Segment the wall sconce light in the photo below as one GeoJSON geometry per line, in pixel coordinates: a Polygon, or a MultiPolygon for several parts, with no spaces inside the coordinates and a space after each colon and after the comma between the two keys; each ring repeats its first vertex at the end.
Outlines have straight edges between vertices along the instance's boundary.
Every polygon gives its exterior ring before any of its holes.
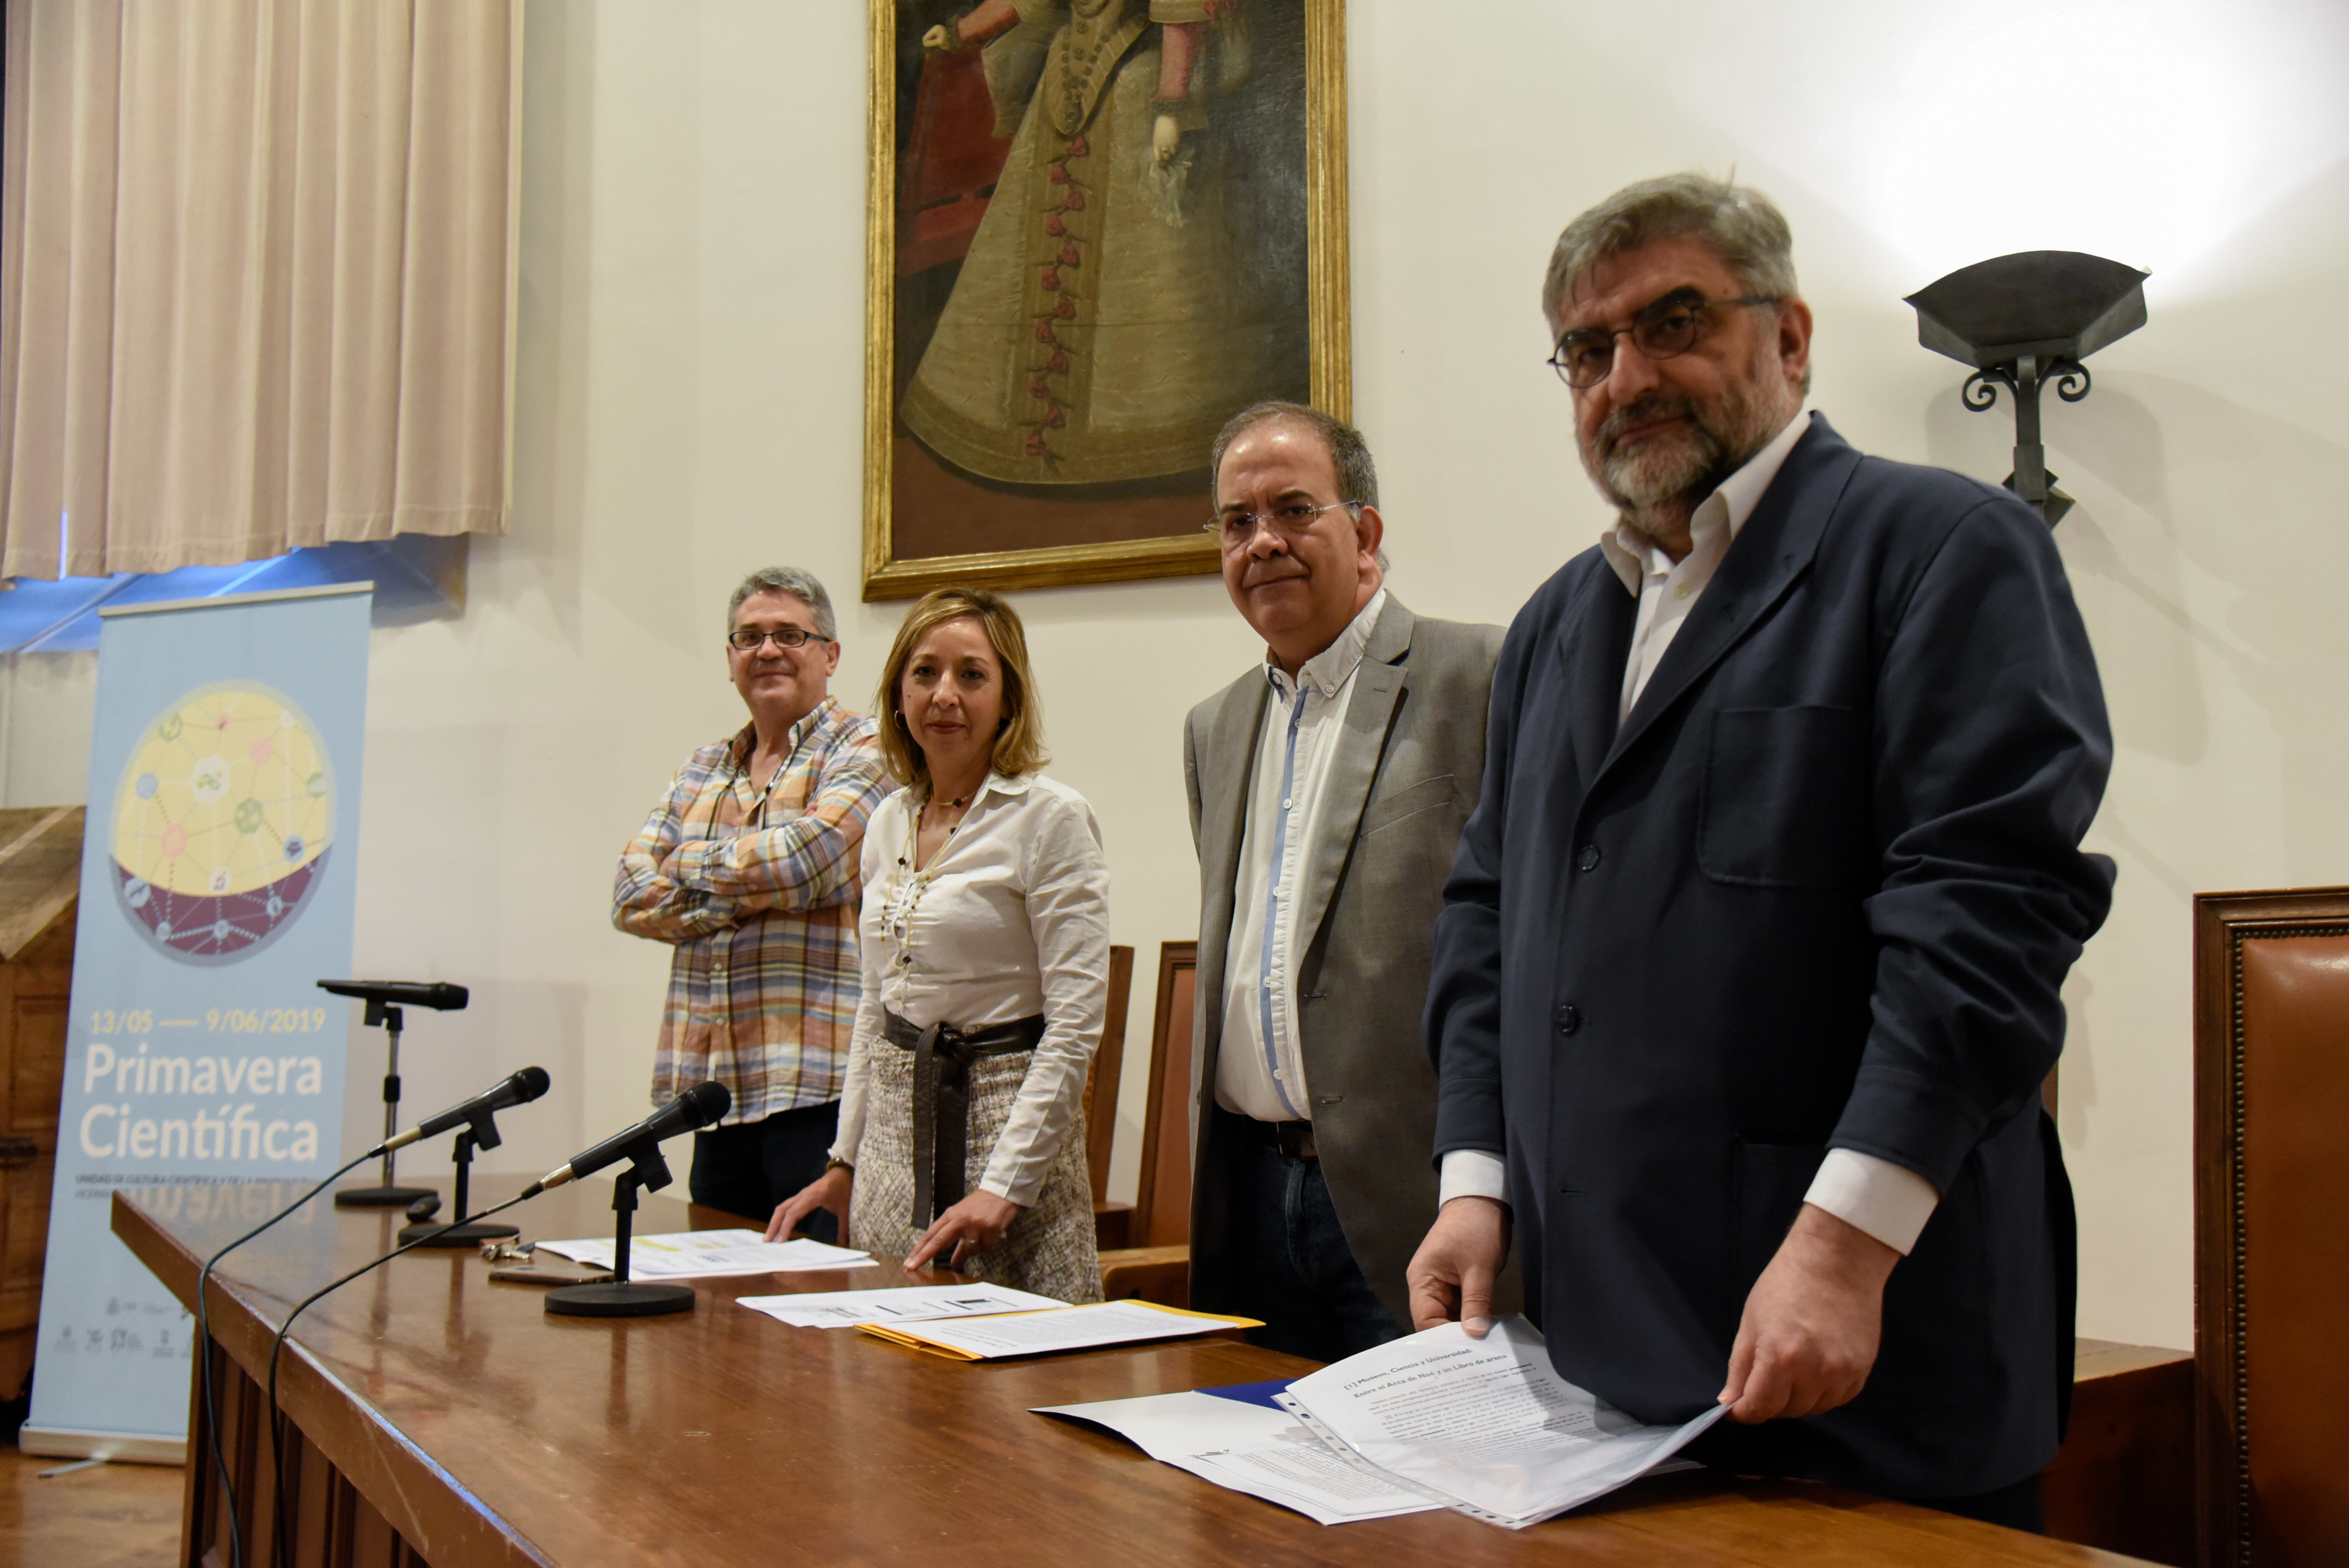
{"type": "Polygon", "coordinates": [[[2014,399],[2016,430],[2013,471],[2003,483],[2021,498],[2039,509],[2051,529],[2074,503],[2046,470],[2038,394],[2051,381],[2062,400],[2076,403],[2087,395],[2092,383],[2083,359],[2147,322],[2142,284],[2148,273],[2104,258],[2075,252],[2035,251],[2000,256],[1959,269],[1905,298],[1918,311],[1920,344],[1976,368],[1961,392],[1966,408],[1980,412],[1993,407],[2002,384],[2014,399]]]}

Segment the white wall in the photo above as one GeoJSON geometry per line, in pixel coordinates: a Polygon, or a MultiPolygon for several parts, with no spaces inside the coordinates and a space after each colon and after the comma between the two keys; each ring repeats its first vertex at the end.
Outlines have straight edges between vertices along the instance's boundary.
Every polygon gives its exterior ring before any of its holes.
{"type": "MultiPolygon", "coordinates": [[[[1381,461],[1397,590],[1423,613],[1501,621],[1604,521],[1577,467],[1535,302],[1548,244],[1566,218],[1625,181],[1682,166],[1736,171],[1787,208],[1818,326],[1815,403],[1865,449],[2000,477],[2011,417],[1959,409],[1960,367],[1919,349],[1902,296],[1960,265],[2017,248],[2084,248],[2151,268],[2149,327],[2095,358],[2094,395],[2048,413],[2051,463],[2080,503],[2057,533],[2101,657],[2120,754],[2093,844],[2121,865],[2116,911],[2075,976],[2061,1121],[2081,1203],[2084,1334],[2183,1346],[2191,1334],[2189,900],[2193,890],[2349,881],[2341,681],[2348,670],[2348,400],[2339,376],[2349,293],[2349,18],[2326,0],[1705,4],[1621,7],[1509,0],[1440,9],[1356,0],[1350,16],[1356,410],[1381,461]]],[[[699,0],[688,5],[542,0],[530,8],[515,528],[476,547],[463,619],[375,634],[357,967],[474,985],[471,1012],[410,1021],[409,1103],[440,1104],[528,1061],[555,1075],[550,1107],[510,1117],[492,1168],[537,1169],[640,1113],[666,952],[612,932],[605,918],[612,858],[687,751],[740,722],[717,644],[724,594],[745,569],[783,559],[816,569],[843,599],[841,693],[863,703],[901,607],[857,605],[865,22],[855,0],[699,0]]],[[[1180,796],[1178,714],[1257,656],[1215,580],[1196,579],[1024,595],[1061,774],[1096,802],[1115,869],[1114,935],[1141,950],[1133,1039],[1144,1041],[1156,943],[1191,932],[1196,891],[1180,796]]],[[[88,749],[90,657],[22,659],[9,680],[5,804],[78,799],[88,749]]],[[[368,1128],[375,1045],[354,1051],[352,1137],[368,1128]]],[[[1138,1074],[1121,1116],[1120,1189],[1139,1146],[1138,1074]]]]}

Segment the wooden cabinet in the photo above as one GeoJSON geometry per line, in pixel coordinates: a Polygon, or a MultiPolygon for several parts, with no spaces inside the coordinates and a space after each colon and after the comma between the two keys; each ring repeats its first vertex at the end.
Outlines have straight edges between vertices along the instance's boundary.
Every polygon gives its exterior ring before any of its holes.
{"type": "Polygon", "coordinates": [[[82,807],[0,811],[0,1401],[19,1394],[31,1366],[36,1333],[66,1050],[84,816],[82,807]]]}
{"type": "Polygon", "coordinates": [[[2085,1339],[2075,1341],[2074,1397],[2068,1436],[2044,1480],[2046,1532],[2050,1537],[2185,1568],[2195,1561],[2193,1357],[2184,1351],[2085,1339]]]}

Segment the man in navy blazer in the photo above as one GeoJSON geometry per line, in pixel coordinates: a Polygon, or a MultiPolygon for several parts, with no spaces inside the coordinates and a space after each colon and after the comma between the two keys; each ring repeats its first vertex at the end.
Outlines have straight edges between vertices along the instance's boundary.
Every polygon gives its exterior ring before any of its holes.
{"type": "Polygon", "coordinates": [[[1561,1375],[1649,1421],[1682,1421],[1718,1400],[1732,1410],[1693,1452],[1732,1470],[1808,1476],[2035,1528],[2038,1473],[2055,1452],[2070,1377],[2074,1255],[2070,1189],[2040,1091],[2063,1043],[2062,980],[2109,908],[2110,864],[2079,850],[2110,767],[2109,732],[2089,645],[2047,527],[2011,493],[1947,472],[1861,456],[1804,406],[1812,318],[1795,290],[1786,223],[1758,192],[1692,174],[1630,186],[1566,229],[1544,292],[1584,463],[1620,521],[1538,590],[1509,629],[1495,680],[1486,768],[1440,915],[1425,1025],[1438,1073],[1441,1210],[1410,1269],[1414,1323],[1486,1319],[1491,1279],[1515,1241],[1533,1314],[1561,1375]]]}

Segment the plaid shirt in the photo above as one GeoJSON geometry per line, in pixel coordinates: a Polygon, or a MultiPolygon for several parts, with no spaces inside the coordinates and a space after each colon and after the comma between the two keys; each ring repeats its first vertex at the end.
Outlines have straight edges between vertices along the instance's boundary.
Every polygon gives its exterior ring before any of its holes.
{"type": "Polygon", "coordinates": [[[675,945],[670,985],[650,1091],[657,1106],[706,1077],[725,1084],[733,1097],[728,1126],[840,1098],[861,987],[858,940],[861,845],[867,820],[894,786],[885,774],[872,719],[850,712],[828,698],[790,731],[787,760],[763,789],[745,774],[756,742],[754,726],[694,753],[621,858],[614,895],[614,923],[623,931],[675,945]]]}

